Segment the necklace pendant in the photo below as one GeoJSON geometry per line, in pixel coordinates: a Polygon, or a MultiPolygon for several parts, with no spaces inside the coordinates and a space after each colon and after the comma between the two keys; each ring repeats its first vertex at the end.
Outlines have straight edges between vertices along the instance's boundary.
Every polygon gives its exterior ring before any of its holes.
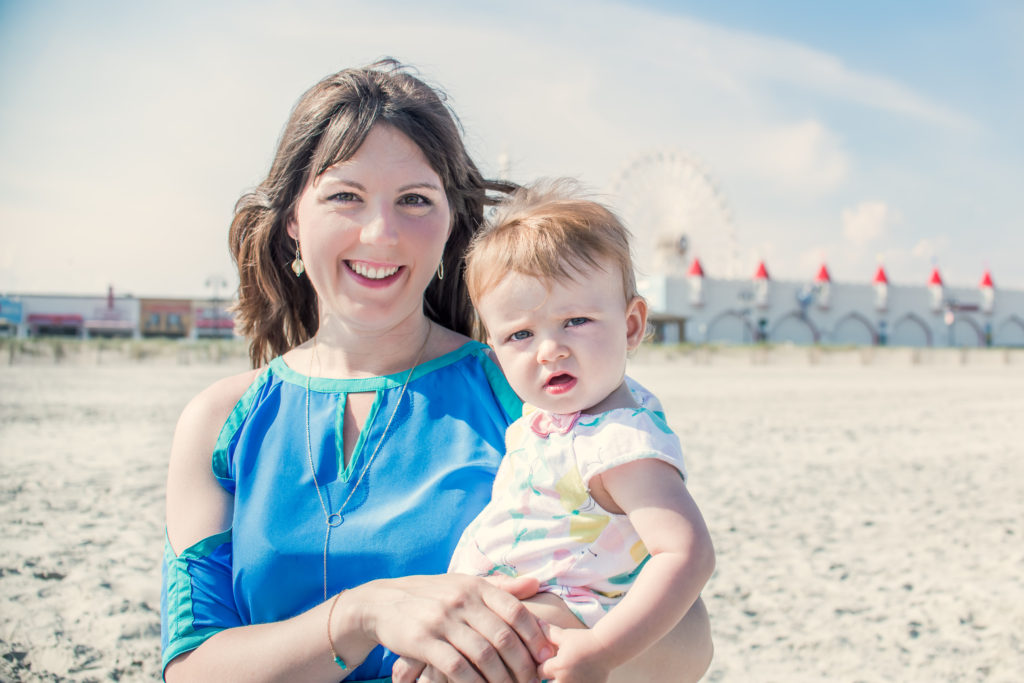
{"type": "Polygon", "coordinates": [[[338,527],[343,523],[344,519],[342,515],[338,512],[330,514],[326,519],[326,523],[328,527],[334,528],[338,527]]]}

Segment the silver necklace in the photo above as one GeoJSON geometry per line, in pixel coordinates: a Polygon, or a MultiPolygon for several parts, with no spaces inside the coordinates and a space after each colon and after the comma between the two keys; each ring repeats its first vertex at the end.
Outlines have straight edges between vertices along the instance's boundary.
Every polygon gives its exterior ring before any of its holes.
{"type": "Polygon", "coordinates": [[[428,320],[428,332],[415,361],[406,376],[394,408],[374,449],[361,470],[356,481],[342,505],[336,512],[329,512],[315,472],[311,446],[310,423],[310,389],[313,363],[317,348],[317,336],[314,336],[305,386],[306,391],[305,412],[306,442],[307,457],[313,481],[324,516],[325,526],[325,536],[323,550],[323,583],[324,601],[327,601],[327,561],[331,530],[341,525],[344,520],[343,513],[384,442],[391,425],[397,413],[409,382],[415,370],[419,365],[431,335],[432,327],[428,320]]]}

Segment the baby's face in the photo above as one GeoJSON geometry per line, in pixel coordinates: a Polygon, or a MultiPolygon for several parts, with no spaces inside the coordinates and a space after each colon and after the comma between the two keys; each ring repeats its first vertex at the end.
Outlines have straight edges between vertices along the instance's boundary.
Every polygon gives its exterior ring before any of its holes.
{"type": "Polygon", "coordinates": [[[561,413],[585,412],[596,406],[623,383],[627,354],[641,342],[646,321],[644,303],[639,299],[625,301],[622,282],[617,266],[610,262],[602,262],[602,268],[588,268],[571,281],[549,281],[510,272],[478,301],[478,312],[488,332],[488,340],[508,381],[522,400],[550,412],[561,413]]]}

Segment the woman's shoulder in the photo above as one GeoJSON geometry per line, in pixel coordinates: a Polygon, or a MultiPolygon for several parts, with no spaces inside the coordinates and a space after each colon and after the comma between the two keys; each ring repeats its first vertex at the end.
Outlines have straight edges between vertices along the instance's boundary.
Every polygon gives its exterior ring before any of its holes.
{"type": "Polygon", "coordinates": [[[189,452],[202,453],[208,458],[217,440],[221,429],[234,409],[246,392],[267,369],[261,368],[244,372],[221,379],[209,386],[194,397],[184,408],[178,421],[175,436],[175,443],[183,441],[199,447],[184,449],[189,452]]]}
{"type": "Polygon", "coordinates": [[[495,363],[491,350],[487,345],[462,334],[437,325],[430,339],[430,344],[424,355],[424,359],[421,364],[427,372],[458,364],[469,359],[474,359],[478,362],[486,364],[495,363]]]}
{"type": "MultiPolygon", "coordinates": [[[[465,386],[469,393],[461,396],[475,401],[486,395],[491,396],[503,415],[502,420],[508,425],[522,414],[522,403],[509,384],[497,363],[492,350],[485,344],[458,333],[444,329],[444,334],[440,335],[437,346],[432,351],[433,360],[424,364],[424,375],[445,368],[455,368],[460,376],[474,380],[465,386]]],[[[445,394],[459,393],[451,384],[445,384],[445,394]]]]}
{"type": "Polygon", "coordinates": [[[444,356],[465,347],[467,344],[474,345],[473,340],[467,336],[444,327],[437,324],[431,334],[431,347],[426,355],[431,358],[435,358],[444,356]]]}
{"type": "Polygon", "coordinates": [[[230,504],[228,494],[217,482],[211,467],[211,457],[223,426],[240,400],[261,375],[262,370],[252,370],[227,377],[209,386],[193,398],[185,407],[178,421],[172,445],[167,482],[167,535],[172,547],[177,553],[201,539],[222,531],[230,527],[230,504]]]}
{"type": "Polygon", "coordinates": [[[212,419],[219,416],[222,424],[248,389],[266,369],[258,368],[226,377],[212,384],[195,396],[186,406],[183,412],[183,417],[198,413],[197,417],[205,416],[212,419]]]}

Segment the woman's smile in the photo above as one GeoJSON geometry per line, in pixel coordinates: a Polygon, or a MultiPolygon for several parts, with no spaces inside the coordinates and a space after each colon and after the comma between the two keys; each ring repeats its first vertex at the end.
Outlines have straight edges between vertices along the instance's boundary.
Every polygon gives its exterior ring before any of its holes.
{"type": "Polygon", "coordinates": [[[359,260],[345,260],[344,262],[357,281],[368,286],[385,286],[397,280],[400,272],[403,270],[403,266],[384,264],[376,264],[372,262],[359,260]]]}

